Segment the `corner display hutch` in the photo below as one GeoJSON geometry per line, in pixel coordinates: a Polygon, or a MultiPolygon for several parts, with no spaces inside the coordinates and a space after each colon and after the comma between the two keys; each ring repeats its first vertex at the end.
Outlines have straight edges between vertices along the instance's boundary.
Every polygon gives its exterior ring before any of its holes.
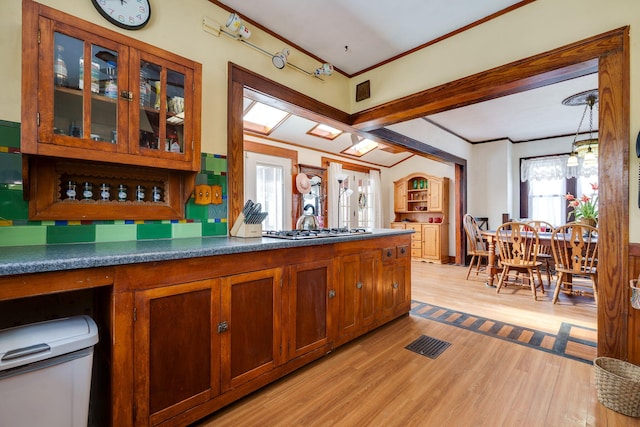
{"type": "Polygon", "coordinates": [[[390,228],[407,229],[413,229],[411,245],[411,258],[440,263],[449,263],[448,251],[449,205],[449,179],[445,177],[437,177],[420,173],[414,173],[394,182],[394,209],[395,217],[390,228]]]}
{"type": "Polygon", "coordinates": [[[24,195],[29,201],[29,219],[40,220],[177,219],[184,218],[184,205],[192,192],[196,174],[200,168],[201,64],[31,1],[25,0],[23,4],[22,116],[21,135],[21,151],[23,155],[24,195]]]}

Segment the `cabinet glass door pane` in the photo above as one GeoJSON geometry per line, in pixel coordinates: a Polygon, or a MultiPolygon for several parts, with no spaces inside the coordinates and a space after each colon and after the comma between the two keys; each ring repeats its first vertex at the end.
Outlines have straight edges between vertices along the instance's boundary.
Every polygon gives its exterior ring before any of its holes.
{"type": "Polygon", "coordinates": [[[117,107],[118,99],[117,52],[99,46],[91,45],[91,63],[85,66],[85,71],[87,71],[86,66],[90,67],[90,72],[91,78],[82,80],[90,82],[91,102],[91,127],[89,137],[95,141],[110,142],[114,143],[117,142],[117,107]]]}
{"type": "Polygon", "coordinates": [[[55,51],[53,56],[54,84],[54,126],[53,130],[56,134],[82,137],[83,101],[82,94],[79,88],[79,73],[78,64],[83,52],[83,41],[68,36],[60,33],[54,33],[54,47],[55,51]]]}
{"type": "Polygon", "coordinates": [[[185,83],[185,75],[171,70],[167,70],[167,105],[168,103],[166,122],[166,133],[167,143],[171,152],[184,153],[184,120],[186,112],[185,107],[184,89],[185,83]]]}
{"type": "Polygon", "coordinates": [[[155,150],[162,152],[184,153],[184,117],[186,113],[184,95],[185,75],[157,64],[142,60],[140,64],[139,96],[140,106],[139,143],[140,148],[155,150]]]}
{"type": "Polygon", "coordinates": [[[140,121],[139,126],[139,147],[156,150],[164,148],[164,143],[161,148],[159,142],[161,140],[160,129],[160,116],[159,112],[162,106],[162,67],[158,65],[142,60],[140,64],[139,89],[140,121]]]}
{"type": "Polygon", "coordinates": [[[117,122],[117,52],[95,45],[90,45],[81,40],[56,32],[54,36],[54,100],[53,104],[54,114],[53,133],[105,143],[116,142],[117,122]],[[90,57],[90,61],[85,61],[85,56],[90,57]]]}

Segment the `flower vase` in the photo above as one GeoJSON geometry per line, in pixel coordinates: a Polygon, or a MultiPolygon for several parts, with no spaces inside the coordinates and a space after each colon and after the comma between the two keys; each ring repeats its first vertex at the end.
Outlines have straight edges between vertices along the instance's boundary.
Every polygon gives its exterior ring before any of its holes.
{"type": "Polygon", "coordinates": [[[581,224],[590,226],[595,227],[597,226],[597,219],[593,218],[580,218],[577,222],[581,224]]]}

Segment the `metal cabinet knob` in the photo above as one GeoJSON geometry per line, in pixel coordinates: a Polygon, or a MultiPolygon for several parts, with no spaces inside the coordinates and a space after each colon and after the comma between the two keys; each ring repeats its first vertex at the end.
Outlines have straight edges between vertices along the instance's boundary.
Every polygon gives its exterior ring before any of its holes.
{"type": "Polygon", "coordinates": [[[356,288],[359,289],[360,289],[364,286],[363,285],[361,282],[357,282],[356,284],[356,288]]]}
{"type": "Polygon", "coordinates": [[[398,283],[394,282],[392,285],[392,286],[394,289],[398,289],[399,286],[398,283]]]}
{"type": "Polygon", "coordinates": [[[336,291],[334,289],[330,289],[328,294],[329,298],[334,298],[336,295],[336,291]]]}
{"type": "Polygon", "coordinates": [[[229,328],[228,322],[226,321],[222,321],[224,322],[219,323],[217,327],[217,329],[218,333],[222,333],[227,331],[229,328]]]}

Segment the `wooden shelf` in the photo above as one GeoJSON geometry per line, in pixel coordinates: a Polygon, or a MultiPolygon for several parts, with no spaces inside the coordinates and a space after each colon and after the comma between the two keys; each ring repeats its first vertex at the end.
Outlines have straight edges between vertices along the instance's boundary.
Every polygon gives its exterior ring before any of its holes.
{"type": "Polygon", "coordinates": [[[134,168],[117,165],[33,156],[26,161],[32,177],[29,184],[29,218],[33,220],[95,220],[124,219],[141,220],[180,219],[184,218],[184,206],[194,187],[196,173],[150,168],[134,168]],[[71,180],[77,183],[77,197],[81,198],[83,182],[87,181],[93,184],[93,198],[89,200],[69,200],[66,195],[66,183],[71,180]],[[111,196],[109,201],[99,200],[101,182],[109,184],[111,196]],[[151,202],[151,191],[154,186],[161,188],[162,202],[151,202]],[[126,201],[117,201],[118,187],[121,183],[128,189],[126,201]],[[136,201],[136,188],[139,184],[145,187],[145,201],[136,201]]]}

